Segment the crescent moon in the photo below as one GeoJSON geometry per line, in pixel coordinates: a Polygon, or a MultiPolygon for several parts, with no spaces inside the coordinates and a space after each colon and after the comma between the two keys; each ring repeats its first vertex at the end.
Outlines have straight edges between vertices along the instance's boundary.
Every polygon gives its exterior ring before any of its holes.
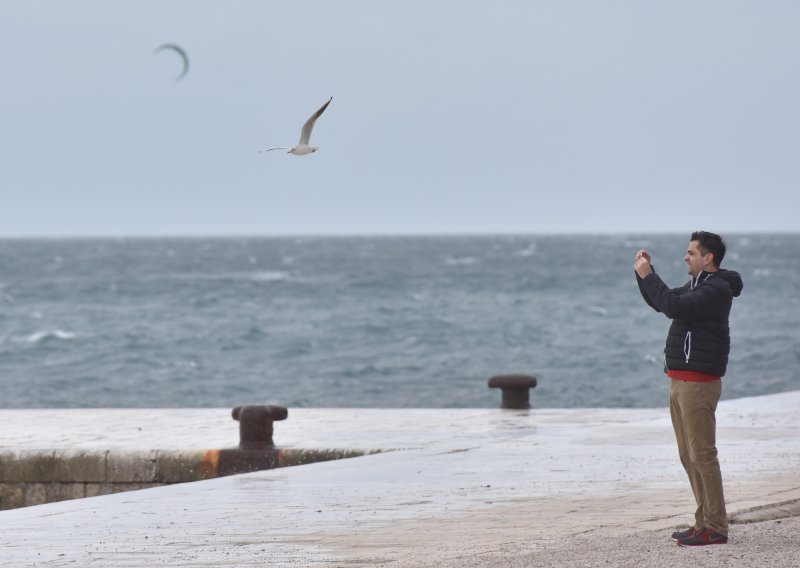
{"type": "Polygon", "coordinates": [[[187,54],[184,49],[179,46],[175,44],[169,43],[165,43],[156,48],[154,52],[156,54],[162,51],[167,49],[175,51],[182,59],[183,63],[183,69],[181,73],[177,76],[175,80],[178,81],[182,80],[187,74],[189,70],[189,59],[187,54]]]}

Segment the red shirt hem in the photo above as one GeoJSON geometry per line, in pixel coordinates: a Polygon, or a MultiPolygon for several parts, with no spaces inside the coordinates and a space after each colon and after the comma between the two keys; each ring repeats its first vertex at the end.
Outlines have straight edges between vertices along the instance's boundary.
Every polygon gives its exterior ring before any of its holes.
{"type": "Polygon", "coordinates": [[[667,374],[672,379],[694,382],[709,382],[721,379],[721,377],[710,374],[695,371],[685,370],[669,370],[667,374]]]}

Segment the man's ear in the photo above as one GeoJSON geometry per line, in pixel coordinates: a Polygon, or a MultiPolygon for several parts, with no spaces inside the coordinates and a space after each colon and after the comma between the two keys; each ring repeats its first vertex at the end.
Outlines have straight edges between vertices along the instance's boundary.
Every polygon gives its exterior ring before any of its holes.
{"type": "Polygon", "coordinates": [[[714,259],[714,255],[711,251],[705,255],[704,256],[704,261],[705,265],[710,265],[716,267],[716,265],[714,259]]]}

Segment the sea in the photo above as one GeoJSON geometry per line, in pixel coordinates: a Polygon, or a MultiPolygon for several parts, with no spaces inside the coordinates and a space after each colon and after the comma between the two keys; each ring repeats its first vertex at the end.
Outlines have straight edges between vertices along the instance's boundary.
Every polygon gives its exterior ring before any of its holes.
{"type": "MultiPolygon", "coordinates": [[[[490,376],[522,372],[536,377],[539,385],[529,393],[534,408],[618,407],[666,407],[669,381],[663,373],[663,346],[670,320],[648,307],[640,297],[633,271],[634,252],[644,247],[651,253],[656,270],[672,288],[689,281],[683,258],[689,234],[520,235],[462,236],[125,238],[0,238],[0,408],[162,407],[229,407],[245,404],[276,404],[290,407],[415,408],[490,408],[499,406],[501,393],[486,386],[490,376]]],[[[724,400],[800,389],[800,234],[727,234],[728,252],[721,266],[741,273],[745,286],[731,313],[732,351],[722,390],[724,400]]]]}

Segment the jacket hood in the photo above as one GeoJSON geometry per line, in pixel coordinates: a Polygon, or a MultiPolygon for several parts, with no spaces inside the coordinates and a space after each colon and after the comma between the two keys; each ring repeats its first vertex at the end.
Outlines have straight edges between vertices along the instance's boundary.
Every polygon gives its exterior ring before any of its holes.
{"type": "Polygon", "coordinates": [[[722,269],[718,269],[716,273],[718,277],[724,279],[730,286],[734,297],[738,297],[741,293],[743,288],[743,282],[739,272],[722,269]]]}

